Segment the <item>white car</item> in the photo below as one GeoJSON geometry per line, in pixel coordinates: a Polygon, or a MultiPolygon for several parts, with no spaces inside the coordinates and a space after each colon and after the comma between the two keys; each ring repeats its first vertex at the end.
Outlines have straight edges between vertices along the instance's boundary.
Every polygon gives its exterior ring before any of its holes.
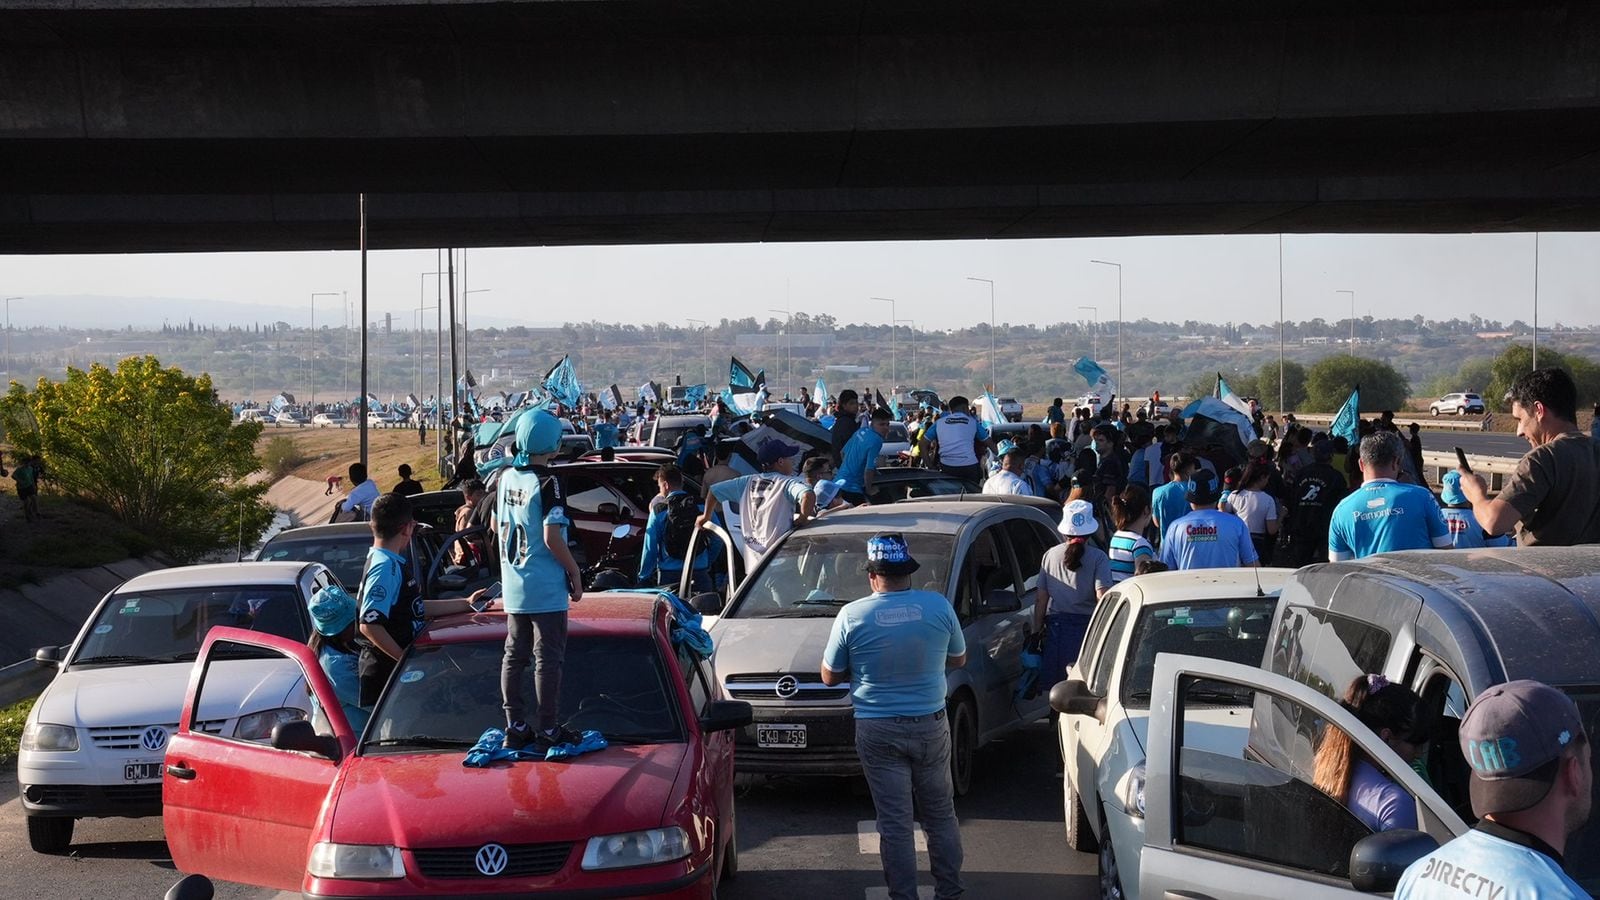
{"type": "Polygon", "coordinates": [[[1022,403],[1014,397],[999,397],[997,401],[1000,413],[1007,422],[1021,422],[1024,410],[1022,403]]]}
{"type": "Polygon", "coordinates": [[[319,413],[312,418],[311,424],[317,427],[344,427],[348,421],[343,415],[324,413],[319,413]]]}
{"type": "Polygon", "coordinates": [[[1486,412],[1486,406],[1482,397],[1476,393],[1451,393],[1445,395],[1430,405],[1429,410],[1431,415],[1452,414],[1457,415],[1474,414],[1481,415],[1486,412]]]}
{"type": "MultiPolygon", "coordinates": [[[[1212,658],[1259,667],[1265,658],[1268,634],[1283,585],[1293,569],[1251,568],[1156,573],[1125,580],[1111,589],[1097,606],[1077,661],[1050,691],[1064,765],[1064,810],[1068,845],[1077,851],[1098,852],[1101,898],[1139,897],[1139,860],[1144,838],[1144,793],[1153,677],[1157,654],[1173,653],[1212,658]]],[[[1215,698],[1192,719],[1186,742],[1236,757],[1248,738],[1251,700],[1248,691],[1234,695],[1219,689],[1215,698]]]]}
{"type": "Polygon", "coordinates": [[[289,411],[277,413],[274,417],[274,422],[276,426],[282,426],[286,425],[295,426],[303,426],[309,424],[309,420],[304,415],[300,413],[289,411]]]}
{"type": "MultiPolygon", "coordinates": [[[[34,657],[40,665],[61,670],[34,705],[26,721],[17,762],[17,777],[31,847],[37,852],[59,854],[69,847],[77,818],[160,816],[164,755],[169,737],[176,732],[198,653],[211,626],[230,625],[304,641],[309,637],[308,599],[315,590],[335,582],[322,564],[303,562],[250,562],[175,568],[146,573],[121,584],[101,601],[65,654],[55,647],[41,648],[34,657]]],[[[306,718],[310,710],[305,685],[294,666],[252,653],[237,653],[206,672],[208,695],[219,702],[202,710],[200,730],[266,743],[278,723],[306,718]]]]}
{"type": "Polygon", "coordinates": [[[908,453],[911,447],[907,425],[900,422],[892,422],[889,427],[889,431],[879,451],[875,465],[879,466],[903,464],[902,453],[908,453]]]}

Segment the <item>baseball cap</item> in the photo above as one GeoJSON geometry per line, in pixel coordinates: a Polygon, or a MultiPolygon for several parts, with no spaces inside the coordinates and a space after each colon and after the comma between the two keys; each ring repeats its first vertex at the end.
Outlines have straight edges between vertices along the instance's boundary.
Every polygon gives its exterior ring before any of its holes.
{"type": "Polygon", "coordinates": [[[1473,810],[1476,816],[1520,811],[1538,804],[1548,793],[1560,768],[1558,762],[1572,742],[1586,739],[1579,711],[1571,698],[1553,687],[1531,680],[1519,680],[1492,686],[1473,701],[1459,727],[1459,745],[1473,773],[1469,786],[1473,810]]]}
{"type": "Polygon", "coordinates": [[[357,614],[357,604],[342,587],[336,584],[331,584],[314,592],[308,604],[308,610],[316,630],[320,635],[331,636],[340,634],[354,622],[357,614]]]}
{"type": "Polygon", "coordinates": [[[920,566],[911,555],[908,546],[900,533],[879,533],[870,538],[867,543],[867,554],[866,571],[872,574],[887,575],[908,575],[916,571],[920,566]]]}
{"type": "Polygon", "coordinates": [[[1189,488],[1186,494],[1186,500],[1191,504],[1206,506],[1216,504],[1220,498],[1214,482],[1214,477],[1209,470],[1201,468],[1193,472],[1189,480],[1189,488]]]}
{"type": "Polygon", "coordinates": [[[1061,519],[1058,525],[1058,532],[1069,537],[1080,537],[1094,534],[1100,529],[1094,514],[1093,506],[1086,500],[1073,500],[1065,505],[1061,519]]]}
{"type": "Polygon", "coordinates": [[[1002,458],[1014,452],[1022,452],[1022,448],[1015,442],[1010,440],[1002,440],[998,445],[996,454],[997,458],[1002,458]]]}
{"type": "Polygon", "coordinates": [[[758,448],[758,461],[763,468],[771,466],[779,460],[797,455],[802,451],[800,447],[776,438],[769,438],[761,442],[758,448]]]}
{"type": "Polygon", "coordinates": [[[1460,486],[1461,476],[1458,471],[1451,470],[1446,472],[1441,481],[1441,499],[1446,506],[1457,506],[1468,502],[1460,486]]]}

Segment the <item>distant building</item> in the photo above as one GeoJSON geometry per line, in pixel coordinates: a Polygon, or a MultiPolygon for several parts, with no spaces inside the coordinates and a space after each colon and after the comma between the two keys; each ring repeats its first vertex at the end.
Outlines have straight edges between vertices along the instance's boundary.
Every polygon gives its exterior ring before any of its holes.
{"type": "Polygon", "coordinates": [[[814,351],[818,353],[826,353],[832,350],[834,343],[834,334],[800,334],[740,334],[735,337],[735,347],[740,350],[767,349],[780,346],[787,350],[791,348],[800,351],[814,351]]]}

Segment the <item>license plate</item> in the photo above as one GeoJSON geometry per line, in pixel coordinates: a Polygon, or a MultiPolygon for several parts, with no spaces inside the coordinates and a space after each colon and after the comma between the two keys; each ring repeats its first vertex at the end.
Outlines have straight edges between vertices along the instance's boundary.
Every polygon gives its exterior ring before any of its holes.
{"type": "Polygon", "coordinates": [[[803,724],[756,725],[757,746],[761,748],[793,748],[802,749],[807,747],[807,726],[803,724]]]}
{"type": "Polygon", "coordinates": [[[124,770],[124,781],[146,781],[160,779],[162,772],[162,763],[158,762],[125,763],[124,770]]]}

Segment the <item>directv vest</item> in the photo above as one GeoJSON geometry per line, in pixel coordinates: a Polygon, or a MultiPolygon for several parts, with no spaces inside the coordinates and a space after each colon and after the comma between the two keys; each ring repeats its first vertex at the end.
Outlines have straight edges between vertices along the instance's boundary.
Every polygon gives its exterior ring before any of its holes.
{"type": "Polygon", "coordinates": [[[978,460],[974,446],[978,431],[978,422],[971,415],[962,413],[949,413],[937,420],[934,427],[934,437],[938,444],[939,460],[942,465],[957,466],[978,465],[978,460]]]}

